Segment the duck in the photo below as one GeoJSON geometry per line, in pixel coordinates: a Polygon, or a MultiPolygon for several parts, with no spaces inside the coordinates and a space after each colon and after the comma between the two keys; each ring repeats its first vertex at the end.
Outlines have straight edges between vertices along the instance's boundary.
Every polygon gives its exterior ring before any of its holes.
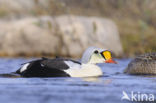
{"type": "Polygon", "coordinates": [[[108,50],[95,47],[88,47],[90,48],[86,49],[82,56],[81,61],[71,60],[73,59],[63,58],[57,57],[53,59],[43,57],[40,59],[35,60],[22,64],[22,67],[18,69],[15,73],[18,74],[23,77],[89,77],[102,76],[103,74],[103,73],[100,67],[95,64],[100,63],[112,63],[116,64],[117,62],[112,59],[111,52],[108,50]]]}
{"type": "Polygon", "coordinates": [[[155,75],[156,73],[156,53],[146,53],[141,55],[140,55],[135,58],[129,63],[127,67],[124,71],[124,73],[138,75],[155,75]]]}

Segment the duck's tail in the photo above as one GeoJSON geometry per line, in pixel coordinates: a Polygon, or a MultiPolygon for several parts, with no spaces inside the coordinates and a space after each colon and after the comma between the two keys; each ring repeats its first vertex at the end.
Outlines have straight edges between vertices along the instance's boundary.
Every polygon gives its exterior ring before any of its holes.
{"type": "Polygon", "coordinates": [[[22,77],[18,74],[14,72],[9,73],[1,74],[0,73],[0,77],[5,78],[18,78],[22,77]]]}

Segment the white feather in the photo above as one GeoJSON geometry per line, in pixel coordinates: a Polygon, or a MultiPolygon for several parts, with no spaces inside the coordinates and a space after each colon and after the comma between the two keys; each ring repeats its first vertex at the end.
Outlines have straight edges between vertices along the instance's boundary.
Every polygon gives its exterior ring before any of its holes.
{"type": "Polygon", "coordinates": [[[26,70],[30,63],[25,63],[27,64],[24,64],[22,68],[21,67],[20,72],[22,72],[26,70]]]}
{"type": "Polygon", "coordinates": [[[72,77],[86,77],[101,76],[103,74],[100,68],[97,66],[93,64],[82,64],[81,66],[77,66],[77,69],[76,66],[73,66],[73,68],[70,68],[66,70],[63,70],[70,75],[72,77]]]}

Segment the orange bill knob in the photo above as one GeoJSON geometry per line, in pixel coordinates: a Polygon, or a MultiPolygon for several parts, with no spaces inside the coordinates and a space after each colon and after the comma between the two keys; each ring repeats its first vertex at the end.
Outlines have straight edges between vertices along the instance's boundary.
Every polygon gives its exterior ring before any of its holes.
{"type": "Polygon", "coordinates": [[[117,64],[117,62],[112,59],[108,59],[110,60],[106,60],[105,63],[112,63],[117,64]]]}
{"type": "Polygon", "coordinates": [[[106,50],[107,51],[103,51],[102,54],[105,59],[105,63],[112,63],[117,64],[117,62],[112,59],[112,54],[111,56],[112,53],[110,51],[106,50]]]}

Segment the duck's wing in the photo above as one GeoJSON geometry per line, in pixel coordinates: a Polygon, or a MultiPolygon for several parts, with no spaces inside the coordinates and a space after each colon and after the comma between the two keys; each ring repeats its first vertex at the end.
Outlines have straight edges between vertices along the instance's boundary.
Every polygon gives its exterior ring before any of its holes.
{"type": "Polygon", "coordinates": [[[35,60],[24,64],[20,69],[16,71],[16,73],[20,74],[25,77],[64,77],[69,76],[68,74],[63,71],[69,68],[69,67],[65,62],[66,59],[58,59],[60,58],[53,59],[43,58],[41,59],[35,60]]]}
{"type": "Polygon", "coordinates": [[[54,59],[49,59],[42,61],[41,60],[41,65],[49,68],[56,68],[61,70],[65,70],[69,68],[70,67],[69,62],[71,62],[76,65],[76,64],[80,65],[81,63],[79,61],[68,59],[61,58],[58,58],[54,59]]]}
{"type": "Polygon", "coordinates": [[[43,60],[40,62],[40,66],[41,64],[43,68],[44,67],[54,69],[65,70],[69,68],[69,66],[65,63],[66,59],[60,58],[56,58],[54,59],[49,59],[43,60]]]}

